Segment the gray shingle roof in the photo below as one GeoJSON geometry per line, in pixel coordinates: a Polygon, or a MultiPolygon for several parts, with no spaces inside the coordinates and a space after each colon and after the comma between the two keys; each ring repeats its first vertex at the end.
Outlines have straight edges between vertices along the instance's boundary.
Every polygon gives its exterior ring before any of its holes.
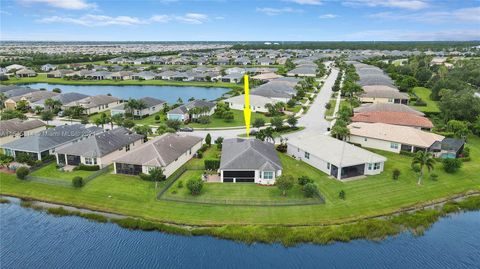
{"type": "Polygon", "coordinates": [[[222,151],[220,169],[222,170],[245,169],[274,171],[282,169],[282,165],[273,144],[255,139],[246,139],[235,138],[223,140],[222,151]]]}
{"type": "Polygon", "coordinates": [[[46,150],[49,150],[64,144],[75,140],[81,137],[100,132],[102,129],[98,127],[93,127],[85,128],[85,125],[79,124],[75,124],[71,125],[63,125],[53,128],[42,131],[34,135],[22,138],[2,145],[2,148],[7,148],[20,151],[37,152],[42,152],[46,150]]]}
{"type": "MultiPolygon", "coordinates": [[[[83,94],[79,93],[71,92],[69,93],[63,93],[52,97],[51,99],[55,100],[59,100],[62,104],[66,104],[83,99],[88,97],[88,95],[83,94]]],[[[45,100],[49,98],[47,98],[38,101],[33,104],[33,106],[36,104],[44,104],[45,100]]]]}
{"type": "Polygon", "coordinates": [[[150,107],[158,105],[165,103],[166,103],[166,101],[150,97],[144,97],[139,100],[143,101],[148,107],[150,107]]]}
{"type": "Polygon", "coordinates": [[[0,137],[3,137],[11,135],[16,133],[23,132],[34,129],[40,127],[45,126],[46,124],[39,120],[32,120],[24,121],[17,119],[12,119],[8,120],[2,121],[0,123],[0,137]]]}
{"type": "Polygon", "coordinates": [[[203,107],[207,107],[210,109],[211,109],[217,105],[213,102],[202,100],[194,100],[186,104],[182,105],[167,112],[169,114],[184,114],[188,113],[189,110],[196,107],[200,108],[203,107]]]}
{"type": "Polygon", "coordinates": [[[166,134],[151,140],[131,151],[125,155],[113,161],[116,162],[130,164],[153,166],[160,166],[165,167],[177,159],[195,145],[202,141],[202,138],[194,136],[185,136],[177,134],[166,134]]]}
{"type": "Polygon", "coordinates": [[[81,156],[88,157],[101,157],[120,149],[138,140],[143,139],[143,136],[132,132],[122,126],[113,130],[106,132],[100,133],[83,140],[76,143],[59,148],[56,152],[61,154],[65,154],[81,156]]]}

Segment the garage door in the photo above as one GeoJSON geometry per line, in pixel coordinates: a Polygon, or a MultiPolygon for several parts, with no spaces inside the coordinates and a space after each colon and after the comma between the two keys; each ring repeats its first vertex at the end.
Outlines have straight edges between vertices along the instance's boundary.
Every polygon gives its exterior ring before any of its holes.
{"type": "Polygon", "coordinates": [[[254,182],[255,175],[255,171],[224,171],[223,174],[223,178],[224,182],[233,182],[233,178],[237,179],[236,180],[236,182],[254,182]]]}

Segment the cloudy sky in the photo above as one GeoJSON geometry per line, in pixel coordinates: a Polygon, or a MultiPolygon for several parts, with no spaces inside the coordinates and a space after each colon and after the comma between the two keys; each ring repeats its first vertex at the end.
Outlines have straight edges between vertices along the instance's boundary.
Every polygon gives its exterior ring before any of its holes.
{"type": "Polygon", "coordinates": [[[231,0],[139,0],[135,1],[119,0],[0,0],[0,40],[69,40],[92,41],[166,41],[225,40],[229,41],[244,40],[325,41],[366,40],[480,40],[480,0],[279,0],[275,1],[231,0]]]}

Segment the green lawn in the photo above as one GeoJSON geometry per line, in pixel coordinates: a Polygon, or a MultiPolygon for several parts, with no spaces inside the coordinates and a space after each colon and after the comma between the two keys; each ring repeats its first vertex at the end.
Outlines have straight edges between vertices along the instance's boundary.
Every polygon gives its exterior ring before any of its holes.
{"type": "Polygon", "coordinates": [[[52,179],[59,180],[71,181],[75,176],[79,176],[83,178],[87,177],[93,173],[92,171],[82,171],[80,170],[67,172],[67,171],[63,172],[57,169],[56,167],[56,163],[52,163],[35,171],[30,174],[34,176],[52,179]]]}
{"type": "MultiPolygon", "coordinates": [[[[464,163],[463,167],[455,174],[445,174],[440,163],[436,165],[435,171],[439,176],[437,182],[426,178],[421,186],[416,184],[417,179],[410,167],[411,157],[385,152],[376,151],[388,158],[383,174],[351,182],[341,182],[328,178],[325,174],[310,166],[284,155],[280,156],[285,174],[291,174],[296,178],[302,175],[306,175],[314,179],[326,200],[324,205],[263,207],[259,206],[237,206],[196,204],[156,200],[154,183],[142,181],[137,177],[107,174],[101,175],[82,188],[77,189],[19,180],[14,175],[2,174],[0,178],[0,194],[12,195],[68,204],[94,209],[140,217],[150,220],[199,225],[238,224],[287,224],[291,225],[314,224],[331,224],[389,213],[402,208],[472,190],[480,191],[480,137],[469,137],[472,161],[464,163]],[[397,181],[392,180],[392,172],[394,168],[400,169],[401,175],[397,181]],[[338,199],[339,190],[346,191],[346,200],[338,199]]],[[[243,194],[247,195],[250,190],[239,190],[235,195],[243,194]]],[[[212,194],[218,195],[216,191],[212,190],[212,194]]],[[[252,192],[252,197],[259,195],[252,192]]]]}
{"type": "MultiPolygon", "coordinates": [[[[215,116],[211,116],[210,119],[210,123],[208,124],[193,123],[193,122],[187,125],[193,128],[204,128],[227,127],[232,127],[245,126],[243,111],[239,110],[235,110],[233,109],[231,110],[234,114],[234,118],[232,122],[227,122],[223,119],[217,118],[215,116]]],[[[259,118],[263,119],[267,124],[270,120],[270,118],[266,117],[264,114],[260,113],[252,113],[251,116],[251,123],[253,123],[255,119],[259,118]]]]}
{"type": "Polygon", "coordinates": [[[333,113],[335,108],[336,102],[336,98],[332,98],[329,102],[330,106],[330,108],[326,110],[325,115],[326,117],[331,116],[329,117],[333,116],[333,113]]]}
{"type": "Polygon", "coordinates": [[[101,112],[92,114],[88,116],[89,121],[90,123],[94,123],[95,119],[100,117],[101,114],[104,113],[108,116],[112,115],[111,114],[110,110],[108,110],[101,112]]]}
{"type": "Polygon", "coordinates": [[[413,92],[424,101],[427,105],[428,106],[414,106],[412,101],[412,107],[422,112],[438,112],[440,111],[438,106],[436,102],[435,101],[430,99],[431,90],[427,88],[421,87],[415,87],[414,89],[413,87],[413,92]]]}
{"type": "Polygon", "coordinates": [[[158,125],[165,122],[166,120],[166,115],[162,112],[158,112],[141,119],[136,119],[133,121],[137,124],[146,125],[158,125]],[[155,118],[156,114],[160,116],[160,121],[156,121],[155,118]]]}
{"type": "Polygon", "coordinates": [[[119,81],[111,80],[68,80],[61,78],[47,78],[45,74],[39,74],[35,77],[21,78],[12,78],[6,81],[2,81],[1,85],[2,84],[39,83],[63,84],[70,85],[147,85],[170,86],[187,86],[210,87],[222,87],[236,89],[242,89],[242,86],[237,84],[232,83],[216,82],[197,82],[191,81],[187,82],[179,81],[153,80],[117,80],[119,81]]]}

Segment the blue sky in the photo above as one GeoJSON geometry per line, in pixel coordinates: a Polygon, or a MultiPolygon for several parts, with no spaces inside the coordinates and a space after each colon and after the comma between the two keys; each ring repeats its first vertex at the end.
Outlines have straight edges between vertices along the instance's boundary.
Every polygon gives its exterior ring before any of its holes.
{"type": "Polygon", "coordinates": [[[5,40],[55,40],[106,41],[174,41],[178,40],[193,41],[223,40],[234,41],[239,40],[332,41],[364,40],[480,40],[480,0],[280,0],[276,1],[206,0],[140,0],[136,1],[112,0],[0,0],[0,39],[5,40]]]}

